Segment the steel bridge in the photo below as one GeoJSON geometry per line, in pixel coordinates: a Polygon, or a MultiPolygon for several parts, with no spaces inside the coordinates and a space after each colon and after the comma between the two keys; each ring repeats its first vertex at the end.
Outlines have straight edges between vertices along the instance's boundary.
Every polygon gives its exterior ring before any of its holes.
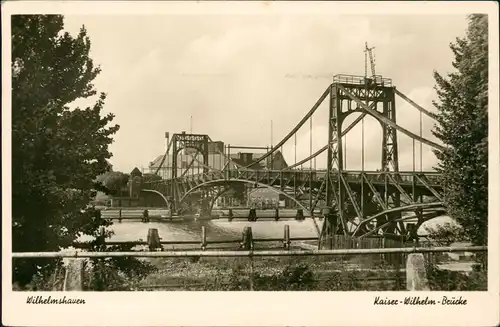
{"type": "Polygon", "coordinates": [[[172,178],[141,183],[141,192],[151,192],[162,196],[167,206],[174,211],[193,194],[199,194],[204,207],[210,211],[215,200],[237,184],[269,188],[284,197],[306,212],[313,219],[319,216],[326,218],[321,228],[316,224],[320,238],[326,239],[336,234],[352,235],[356,237],[364,237],[374,234],[381,234],[387,237],[415,237],[417,228],[426,221],[446,213],[446,209],[443,205],[443,191],[441,175],[434,171],[415,171],[400,171],[398,153],[398,132],[408,136],[416,142],[427,145],[438,151],[444,150],[442,146],[418,135],[398,125],[396,121],[396,96],[406,101],[423,114],[435,119],[435,115],[415,103],[394,87],[391,80],[377,75],[371,76],[335,75],[332,82],[298,124],[278,143],[258,159],[244,166],[238,163],[225,151],[217,151],[224,157],[225,165],[220,169],[210,168],[208,160],[208,146],[212,139],[207,135],[179,133],[172,136],[163,159],[155,173],[164,165],[167,154],[171,153],[172,178]],[[296,134],[316,112],[318,108],[327,99],[329,130],[325,146],[309,156],[281,170],[256,168],[258,164],[270,158],[288,142],[296,142],[296,134]],[[346,134],[364,119],[367,114],[380,122],[382,130],[381,159],[380,170],[367,172],[364,168],[364,140],[363,138],[362,169],[358,171],[347,170],[344,145],[346,134]],[[185,148],[197,150],[183,174],[178,175],[177,156],[185,148]],[[299,170],[299,166],[310,161],[327,151],[326,170],[299,170]],[[204,170],[196,174],[187,173],[195,161],[204,170]],[[353,113],[358,113],[358,117],[348,126],[343,126],[344,120],[353,113]],[[405,224],[404,220],[412,220],[413,224],[405,224]]]}

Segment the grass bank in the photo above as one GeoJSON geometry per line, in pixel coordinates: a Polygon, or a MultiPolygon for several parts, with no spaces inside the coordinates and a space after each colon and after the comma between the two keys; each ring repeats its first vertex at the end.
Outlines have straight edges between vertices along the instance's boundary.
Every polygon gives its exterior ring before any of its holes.
{"type": "MultiPolygon", "coordinates": [[[[138,260],[129,258],[100,259],[89,261],[84,276],[84,290],[89,291],[244,291],[252,290],[257,291],[389,291],[406,290],[406,278],[404,258],[400,257],[399,264],[396,258],[385,255],[376,254],[372,255],[357,255],[306,257],[271,257],[235,258],[196,257],[186,258],[146,258],[138,260]],[[125,267],[118,270],[116,267],[125,267]]],[[[443,270],[434,265],[430,265],[426,268],[431,290],[440,291],[487,291],[487,273],[483,271],[474,271],[468,274],[456,271],[443,270]]],[[[45,278],[39,277],[28,290],[50,291],[61,288],[64,277],[63,266],[57,273],[45,278]]]]}

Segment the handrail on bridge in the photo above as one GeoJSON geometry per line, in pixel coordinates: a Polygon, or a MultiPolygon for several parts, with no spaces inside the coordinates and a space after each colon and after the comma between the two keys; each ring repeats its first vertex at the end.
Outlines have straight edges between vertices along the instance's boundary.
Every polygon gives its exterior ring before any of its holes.
{"type": "Polygon", "coordinates": [[[372,81],[378,85],[386,86],[388,87],[392,86],[392,79],[388,78],[384,78],[380,75],[376,75],[373,77],[368,77],[356,75],[342,74],[338,74],[333,76],[333,83],[340,83],[349,84],[364,85],[372,81]]]}
{"type": "MultiPolygon", "coordinates": [[[[383,174],[396,175],[403,176],[424,175],[428,177],[437,177],[441,175],[441,173],[436,171],[372,171],[350,170],[345,170],[342,172],[348,176],[356,174],[357,175],[363,174],[368,175],[379,175],[383,174]]],[[[267,174],[282,174],[280,173],[289,174],[293,173],[306,174],[325,174],[328,172],[327,169],[292,169],[288,170],[286,169],[279,170],[261,169],[263,170],[244,169],[240,169],[228,170],[230,171],[239,173],[244,172],[250,172],[259,174],[263,174],[260,176],[264,176],[267,174]]],[[[221,171],[214,171],[216,172],[203,173],[176,177],[177,180],[187,180],[194,177],[199,176],[205,176],[213,174],[213,175],[224,176],[224,173],[221,171]]],[[[148,181],[147,183],[153,184],[160,183],[167,181],[171,181],[173,179],[161,179],[163,180],[148,181]]]]}

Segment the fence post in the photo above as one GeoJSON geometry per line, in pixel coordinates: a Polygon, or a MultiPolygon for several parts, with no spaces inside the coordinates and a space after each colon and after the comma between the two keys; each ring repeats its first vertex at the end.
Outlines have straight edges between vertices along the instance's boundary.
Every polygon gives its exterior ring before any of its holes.
{"type": "MultiPolygon", "coordinates": [[[[246,226],[243,230],[242,241],[242,248],[245,250],[253,250],[253,240],[252,229],[250,226],[246,226]]],[[[252,291],[254,290],[254,262],[253,257],[254,256],[250,255],[249,260],[249,290],[252,291]]]]}
{"type": "Polygon", "coordinates": [[[205,250],[207,245],[206,234],[206,230],[205,226],[200,227],[202,228],[201,233],[202,240],[201,247],[202,250],[205,250]]]}
{"type": "Polygon", "coordinates": [[[72,258],[67,260],[66,270],[65,275],[63,287],[63,291],[83,291],[83,280],[84,264],[84,260],[80,258],[72,258]]]}
{"type": "Polygon", "coordinates": [[[254,260],[252,255],[250,255],[249,260],[249,275],[250,273],[249,280],[249,285],[250,291],[254,291],[254,260]]]}
{"type": "Polygon", "coordinates": [[[245,250],[253,250],[253,241],[252,230],[250,226],[247,226],[243,228],[241,248],[245,250]]]}
{"type": "Polygon", "coordinates": [[[163,250],[163,248],[160,242],[160,238],[159,236],[158,229],[154,228],[151,228],[148,230],[147,241],[150,251],[156,251],[154,250],[159,249],[163,250]]]}
{"type": "Polygon", "coordinates": [[[97,245],[105,245],[105,227],[103,226],[102,225],[99,229],[99,233],[97,237],[96,236],[96,241],[97,245]]]}
{"type": "Polygon", "coordinates": [[[284,228],[284,239],[283,244],[285,249],[290,249],[290,229],[289,225],[285,225],[284,228]]]}
{"type": "Polygon", "coordinates": [[[249,212],[249,216],[248,221],[252,221],[253,222],[257,220],[256,210],[255,208],[251,208],[249,212]]]}
{"type": "Polygon", "coordinates": [[[406,266],[406,277],[407,290],[412,291],[429,291],[429,284],[427,279],[425,265],[425,261],[424,257],[422,253],[413,253],[408,255],[406,266]]]}

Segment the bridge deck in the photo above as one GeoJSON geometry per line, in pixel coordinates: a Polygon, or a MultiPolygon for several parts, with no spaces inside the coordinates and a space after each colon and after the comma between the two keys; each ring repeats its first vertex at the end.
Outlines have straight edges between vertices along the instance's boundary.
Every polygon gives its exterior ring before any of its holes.
{"type": "MultiPolygon", "coordinates": [[[[175,182],[206,181],[222,179],[224,180],[239,179],[260,182],[269,182],[273,185],[277,182],[287,181],[293,179],[296,183],[305,182],[323,182],[327,176],[327,170],[227,170],[223,171],[211,172],[203,174],[194,174],[176,178],[175,182]]],[[[343,171],[342,176],[350,183],[359,183],[363,176],[373,184],[385,184],[387,180],[395,180],[399,185],[410,186],[414,183],[421,186],[422,182],[418,177],[423,178],[431,186],[440,188],[441,184],[441,174],[433,171],[421,172],[404,171],[396,172],[366,171],[343,171]]],[[[166,179],[146,184],[151,185],[157,183],[170,183],[173,179],[166,179]]],[[[332,177],[337,178],[337,174],[334,173],[332,177]]]]}

